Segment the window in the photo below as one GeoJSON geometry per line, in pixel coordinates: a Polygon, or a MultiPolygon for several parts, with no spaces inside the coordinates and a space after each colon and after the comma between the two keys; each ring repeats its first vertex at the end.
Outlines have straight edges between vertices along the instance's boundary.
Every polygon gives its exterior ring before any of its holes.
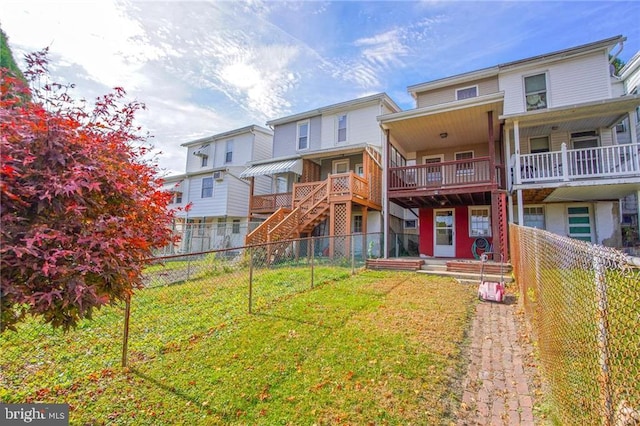
{"type": "Polygon", "coordinates": [[[527,112],[529,111],[547,108],[546,74],[545,73],[527,77],[524,78],[526,105],[527,112]]]}
{"type": "Polygon", "coordinates": [[[182,192],[175,192],[174,195],[174,203],[178,204],[182,203],[182,192]]]}
{"type": "Polygon", "coordinates": [[[309,134],[309,121],[298,123],[297,130],[297,150],[305,150],[309,148],[309,140],[308,142],[309,134]]]}
{"type": "Polygon", "coordinates": [[[201,167],[206,167],[208,164],[208,156],[206,155],[202,155],[201,158],[201,167]]]}
{"type": "MultiPolygon", "coordinates": [[[[474,162],[461,162],[456,164],[456,175],[466,175],[473,174],[474,170],[473,169],[474,162]]],[[[465,152],[461,152],[455,153],[455,160],[457,161],[464,160],[473,159],[474,155],[473,151],[467,151],[465,152]]]]}
{"type": "Polygon", "coordinates": [[[488,207],[469,207],[469,233],[470,237],[482,237],[491,236],[490,217],[490,212],[488,207]]]}
{"type": "Polygon", "coordinates": [[[534,137],[529,139],[530,149],[530,153],[542,153],[549,152],[549,139],[548,135],[543,137],[534,137]]]}
{"type": "Polygon", "coordinates": [[[226,143],[225,159],[225,163],[231,163],[233,158],[233,149],[234,141],[229,139],[226,143]]]}
{"type": "Polygon", "coordinates": [[[625,122],[623,121],[619,123],[615,126],[616,133],[624,133],[626,130],[625,126],[625,122]]]}
{"type": "Polygon", "coordinates": [[[405,220],[404,223],[404,228],[407,229],[416,229],[417,225],[417,221],[414,219],[412,220],[405,220]]]}
{"type": "Polygon", "coordinates": [[[356,164],[355,169],[357,175],[361,177],[364,177],[364,173],[363,164],[356,164]]]}
{"type": "Polygon", "coordinates": [[[347,116],[348,115],[344,114],[338,116],[338,127],[337,142],[345,142],[347,139],[347,116]]]}
{"type": "Polygon", "coordinates": [[[201,198],[209,198],[213,196],[213,178],[211,177],[207,177],[202,179],[201,198]]]}
{"type": "Polygon", "coordinates": [[[217,235],[220,236],[224,236],[225,234],[226,223],[224,218],[218,218],[217,221],[217,235]]]}
{"type": "Polygon", "coordinates": [[[363,227],[363,219],[362,215],[356,215],[354,216],[353,217],[353,233],[362,233],[363,227]]]}
{"type": "Polygon", "coordinates": [[[457,89],[456,92],[456,100],[462,100],[470,98],[477,97],[478,95],[478,86],[474,86],[465,88],[457,89]]]}
{"type": "Polygon", "coordinates": [[[277,176],[276,181],[276,193],[287,193],[288,191],[288,180],[286,176],[277,176]]]}
{"type": "Polygon", "coordinates": [[[347,173],[349,170],[349,160],[334,160],[332,169],[334,174],[347,173]]]}
{"type": "Polygon", "coordinates": [[[238,219],[234,219],[232,222],[232,233],[235,234],[239,234],[240,232],[240,220],[238,219]]]}
{"type": "Polygon", "coordinates": [[[431,183],[438,182],[442,182],[442,166],[438,165],[439,163],[443,162],[443,158],[442,154],[437,156],[427,156],[423,157],[423,161],[425,165],[429,165],[426,168],[426,182],[431,183]]]}
{"type": "Polygon", "coordinates": [[[545,223],[544,206],[532,206],[528,207],[523,207],[524,221],[523,225],[526,226],[539,229],[545,229],[545,223]]]}

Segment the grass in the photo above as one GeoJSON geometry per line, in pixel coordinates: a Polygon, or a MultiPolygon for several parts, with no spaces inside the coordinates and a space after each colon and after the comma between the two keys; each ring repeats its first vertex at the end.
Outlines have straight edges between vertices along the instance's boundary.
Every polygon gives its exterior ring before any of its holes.
{"type": "Polygon", "coordinates": [[[55,332],[44,336],[34,323],[23,325],[19,335],[2,335],[0,346],[3,354],[0,399],[4,402],[62,402],[71,404],[71,424],[372,424],[443,424],[452,419],[459,395],[456,384],[462,368],[461,349],[475,298],[472,290],[445,279],[414,274],[366,271],[352,277],[349,268],[316,268],[316,287],[310,290],[305,269],[287,268],[261,272],[254,277],[254,315],[247,314],[247,287],[239,284],[242,277],[231,274],[215,281],[203,278],[183,284],[144,290],[133,299],[128,370],[119,368],[122,321],[121,308],[104,309],[96,319],[65,335],[55,332]]]}

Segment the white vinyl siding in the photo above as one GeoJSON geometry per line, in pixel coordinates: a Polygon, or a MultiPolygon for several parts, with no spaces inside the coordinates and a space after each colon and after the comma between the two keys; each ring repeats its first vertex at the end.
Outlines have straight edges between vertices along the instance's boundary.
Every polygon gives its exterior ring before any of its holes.
{"type": "Polygon", "coordinates": [[[446,87],[418,93],[416,104],[418,108],[443,104],[456,101],[456,91],[459,89],[467,88],[471,86],[477,86],[477,96],[482,96],[499,92],[498,80],[496,76],[488,79],[479,80],[446,87]]]}
{"type": "Polygon", "coordinates": [[[553,108],[610,98],[610,78],[608,74],[608,61],[604,52],[596,52],[590,54],[554,62],[525,69],[515,69],[511,71],[503,70],[500,74],[500,89],[505,93],[504,104],[504,115],[526,112],[523,77],[544,73],[547,75],[547,108],[553,108]]]}
{"type": "Polygon", "coordinates": [[[358,144],[368,144],[380,146],[382,139],[382,132],[377,121],[377,116],[380,115],[380,105],[376,103],[371,105],[362,106],[359,108],[350,110],[347,112],[334,113],[322,116],[321,131],[321,144],[320,149],[326,149],[335,148],[337,141],[337,120],[336,116],[347,114],[347,138],[346,142],[341,142],[339,146],[346,146],[358,144]]]}

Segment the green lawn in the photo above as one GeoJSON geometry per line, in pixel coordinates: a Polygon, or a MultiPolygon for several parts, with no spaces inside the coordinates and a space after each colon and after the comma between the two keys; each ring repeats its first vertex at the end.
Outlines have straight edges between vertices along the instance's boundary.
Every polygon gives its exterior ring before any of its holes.
{"type": "Polygon", "coordinates": [[[122,308],[103,309],[94,320],[65,335],[57,332],[44,334],[36,324],[23,324],[18,335],[6,334],[0,338],[1,364],[0,399],[4,402],[63,402],[71,404],[71,424],[325,424],[442,424],[451,420],[459,399],[458,379],[466,364],[460,353],[475,299],[473,290],[444,278],[426,277],[411,273],[365,271],[352,277],[349,268],[317,267],[315,288],[311,289],[307,268],[286,268],[260,271],[254,275],[253,314],[249,316],[245,275],[234,272],[214,280],[207,276],[185,283],[139,291],[132,302],[129,369],[121,369],[122,308]]]}

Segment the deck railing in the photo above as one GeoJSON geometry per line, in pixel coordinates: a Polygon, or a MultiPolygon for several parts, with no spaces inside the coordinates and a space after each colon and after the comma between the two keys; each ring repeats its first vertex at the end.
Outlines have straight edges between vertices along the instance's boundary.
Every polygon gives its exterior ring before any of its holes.
{"type": "Polygon", "coordinates": [[[568,181],[576,179],[594,179],[619,178],[630,176],[640,175],[640,157],[639,152],[640,144],[629,144],[569,150],[563,142],[560,151],[529,154],[525,154],[515,157],[515,170],[521,171],[514,176],[514,184],[521,184],[550,181],[568,181]]]}
{"type": "Polygon", "coordinates": [[[281,207],[292,209],[292,192],[282,193],[259,195],[253,195],[252,200],[252,211],[257,212],[272,212],[281,207]]]}
{"type": "Polygon", "coordinates": [[[501,182],[501,166],[496,165],[495,170],[492,170],[489,157],[478,158],[452,161],[390,168],[389,191],[420,190],[424,189],[476,185],[483,185],[501,182]]]}

